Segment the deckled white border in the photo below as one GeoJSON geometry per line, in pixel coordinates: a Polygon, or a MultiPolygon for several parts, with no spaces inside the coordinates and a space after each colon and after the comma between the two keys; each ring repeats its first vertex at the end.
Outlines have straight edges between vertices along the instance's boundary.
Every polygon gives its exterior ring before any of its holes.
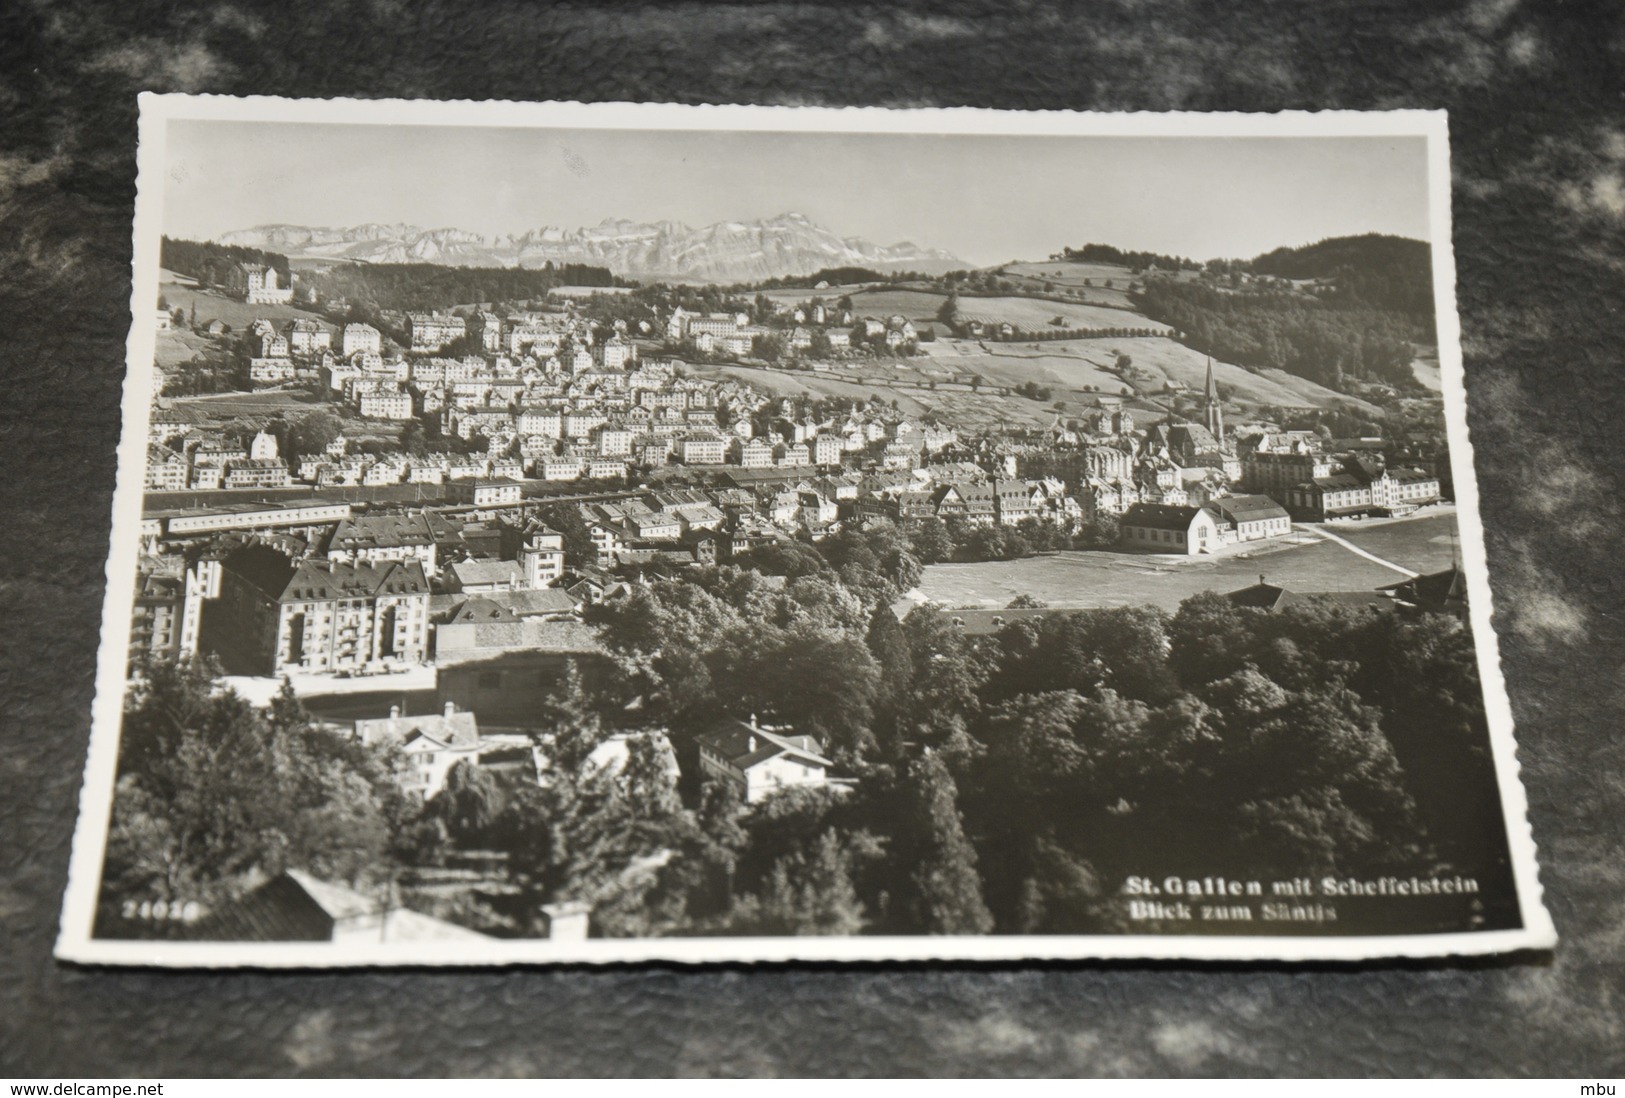
{"type": "Polygon", "coordinates": [[[141,94],[131,310],[121,436],[91,738],[56,957],[81,963],[191,967],[310,967],[396,965],[491,965],[533,963],[1013,960],[1117,958],[1255,961],[1334,961],[1486,954],[1548,949],[1556,944],[1556,931],[1543,905],[1525,793],[1519,780],[1511,711],[1501,674],[1467,421],[1452,247],[1447,119],[1444,111],[1112,114],[945,109],[830,108],[373,100],[306,100],[141,94]],[[1427,138],[1433,270],[1442,384],[1473,630],[1523,929],[1402,936],[1292,937],[1174,935],[601,939],[563,946],[544,940],[347,945],[117,941],[90,937],[111,810],[139,537],[156,332],[152,302],[157,298],[167,123],[176,119],[248,121],[618,129],[1089,136],[1308,137],[1317,136],[1419,136],[1427,138]]]}

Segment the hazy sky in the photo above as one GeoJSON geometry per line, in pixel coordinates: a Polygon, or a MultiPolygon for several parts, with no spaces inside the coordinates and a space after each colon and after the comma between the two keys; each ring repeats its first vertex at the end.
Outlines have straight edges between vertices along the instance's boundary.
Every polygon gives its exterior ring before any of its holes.
{"type": "Polygon", "coordinates": [[[839,234],[887,244],[905,241],[944,249],[975,265],[1046,256],[1065,246],[1094,242],[1196,257],[1243,257],[1328,236],[1377,231],[1430,239],[1424,138],[1165,138],[616,131],[189,121],[169,122],[165,232],[200,240],[267,222],[336,227],[371,222],[404,222],[427,228],[458,227],[493,236],[549,225],[576,228],[611,218],[681,221],[693,226],[798,212],[839,234]]]}

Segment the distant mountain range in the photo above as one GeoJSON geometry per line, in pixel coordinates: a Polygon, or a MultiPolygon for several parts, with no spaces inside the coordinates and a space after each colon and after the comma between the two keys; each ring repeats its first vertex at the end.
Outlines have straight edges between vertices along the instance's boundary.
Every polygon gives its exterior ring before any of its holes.
{"type": "Polygon", "coordinates": [[[854,266],[889,272],[906,270],[935,274],[970,266],[950,253],[906,242],[881,246],[859,238],[843,238],[794,212],[763,220],[720,222],[697,229],[674,221],[647,223],[608,219],[593,227],[576,229],[549,227],[490,238],[458,228],[425,229],[407,224],[368,224],[339,228],[273,224],[225,233],[219,243],[258,248],[303,260],[320,259],[374,263],[430,263],[453,266],[538,268],[550,262],[600,265],[625,278],[728,282],[740,282],[809,274],[824,268],[854,266]]]}

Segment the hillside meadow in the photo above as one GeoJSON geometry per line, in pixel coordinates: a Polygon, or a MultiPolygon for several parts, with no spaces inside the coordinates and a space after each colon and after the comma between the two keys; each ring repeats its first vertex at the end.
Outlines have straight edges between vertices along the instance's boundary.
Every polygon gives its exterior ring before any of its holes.
{"type": "MultiPolygon", "coordinates": [[[[846,381],[811,372],[717,364],[692,364],[687,369],[696,376],[737,380],[775,396],[808,396],[865,402],[876,396],[912,417],[932,414],[961,430],[985,431],[1003,427],[1044,427],[1053,422],[1055,413],[1049,403],[1035,401],[1025,397],[961,391],[894,388],[884,384],[884,367],[869,367],[875,380],[870,383],[846,381]]],[[[900,376],[911,376],[910,372],[891,371],[900,376]]]]}
{"type": "Polygon", "coordinates": [[[314,320],[336,334],[335,326],[318,314],[289,305],[250,304],[227,297],[216,292],[176,283],[160,283],[159,292],[166,299],[171,310],[179,308],[187,312],[189,322],[195,304],[197,324],[201,325],[212,319],[218,319],[230,327],[233,335],[242,334],[254,320],[262,317],[280,322],[300,318],[314,320]]]}
{"type": "MultiPolygon", "coordinates": [[[[1125,267],[1106,263],[1047,260],[1011,262],[996,269],[1002,276],[1011,280],[1020,290],[1038,292],[1048,285],[1062,292],[1081,295],[1090,304],[1126,307],[1131,305],[1127,291],[1128,286],[1139,277],[1125,267]]],[[[1178,278],[1194,277],[1194,272],[1180,272],[1178,278]]]]}
{"type": "Polygon", "coordinates": [[[1142,328],[1167,332],[1170,327],[1130,310],[1020,296],[983,297],[979,296],[961,296],[957,315],[964,321],[978,321],[990,325],[1009,323],[1021,329],[1036,330],[1066,326],[1081,329],[1124,328],[1142,328]]]}
{"type": "Polygon", "coordinates": [[[947,296],[943,293],[919,290],[889,289],[864,290],[851,295],[854,314],[858,316],[872,316],[881,318],[899,313],[912,321],[933,321],[947,296]]]}
{"type": "Polygon", "coordinates": [[[979,343],[971,340],[939,340],[934,343],[921,345],[922,357],[945,372],[978,374],[993,384],[1013,387],[1029,382],[1056,390],[1057,399],[1070,395],[1059,390],[1090,392],[1121,393],[1125,383],[1116,373],[1104,368],[1114,360],[1109,353],[1084,354],[1074,350],[1071,342],[1042,344],[1043,350],[1036,351],[1026,344],[979,343]]]}
{"type": "MultiPolygon", "coordinates": [[[[1139,393],[1156,393],[1170,380],[1199,393],[1204,387],[1209,357],[1166,337],[1135,337],[1096,342],[1100,347],[1079,352],[1084,356],[1104,364],[1114,360],[1117,353],[1127,354],[1133,359],[1129,382],[1139,393]]],[[[1378,409],[1369,403],[1279,371],[1252,373],[1237,365],[1213,359],[1214,373],[1227,398],[1241,403],[1285,407],[1329,407],[1344,405],[1375,415],[1378,409]]]]}

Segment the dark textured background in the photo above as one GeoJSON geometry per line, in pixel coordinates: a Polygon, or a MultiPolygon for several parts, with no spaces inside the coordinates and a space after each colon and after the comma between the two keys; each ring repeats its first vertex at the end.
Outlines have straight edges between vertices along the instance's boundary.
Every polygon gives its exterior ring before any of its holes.
{"type": "Polygon", "coordinates": [[[8,1],[0,15],[0,480],[6,501],[0,543],[0,1075],[397,1074],[1531,1074],[1604,1077],[1625,1074],[1625,818],[1619,448],[1625,289],[1625,21],[1618,4],[1533,0],[1298,2],[1127,0],[1071,6],[1031,2],[577,5],[391,0],[245,0],[217,3],[8,1]],[[1499,628],[1549,902],[1565,940],[1549,963],[1321,970],[1122,967],[661,969],[257,975],[95,971],[58,966],[50,957],[88,731],[126,331],[136,92],[143,89],[250,94],[1125,109],[1449,108],[1453,133],[1455,226],[1471,413],[1499,628]]]}

